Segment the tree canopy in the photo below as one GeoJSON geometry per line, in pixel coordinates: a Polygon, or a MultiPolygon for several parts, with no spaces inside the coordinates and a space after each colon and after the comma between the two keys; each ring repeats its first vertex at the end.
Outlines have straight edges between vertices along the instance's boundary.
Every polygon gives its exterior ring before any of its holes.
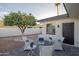
{"type": "Polygon", "coordinates": [[[25,30],[27,26],[32,26],[36,25],[36,20],[34,16],[30,13],[30,14],[23,13],[19,11],[17,12],[12,12],[7,15],[5,15],[3,19],[4,21],[4,25],[9,26],[14,26],[15,25],[20,28],[20,29],[23,33],[24,31],[25,30]]]}

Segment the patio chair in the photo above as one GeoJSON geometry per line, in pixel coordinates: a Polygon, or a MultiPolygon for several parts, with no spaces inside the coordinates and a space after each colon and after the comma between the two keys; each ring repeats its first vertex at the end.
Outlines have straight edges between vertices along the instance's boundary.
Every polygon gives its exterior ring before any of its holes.
{"type": "Polygon", "coordinates": [[[46,37],[47,40],[51,42],[55,42],[55,39],[53,39],[57,36],[55,35],[51,35],[47,34],[46,37]]]}
{"type": "Polygon", "coordinates": [[[44,39],[45,39],[43,35],[38,35],[37,44],[44,44],[44,39]]]}
{"type": "Polygon", "coordinates": [[[57,39],[54,41],[54,50],[58,51],[63,50],[62,46],[64,38],[62,37],[58,37],[53,39],[57,39]]]}
{"type": "Polygon", "coordinates": [[[54,35],[47,35],[48,40],[53,42],[54,44],[54,50],[63,50],[62,45],[64,38],[65,37],[62,37],[54,35]]]}
{"type": "Polygon", "coordinates": [[[26,50],[23,50],[28,52],[27,55],[30,56],[35,55],[35,52],[34,51],[37,46],[35,46],[37,45],[33,43],[35,42],[31,42],[25,49],[26,50]]]}

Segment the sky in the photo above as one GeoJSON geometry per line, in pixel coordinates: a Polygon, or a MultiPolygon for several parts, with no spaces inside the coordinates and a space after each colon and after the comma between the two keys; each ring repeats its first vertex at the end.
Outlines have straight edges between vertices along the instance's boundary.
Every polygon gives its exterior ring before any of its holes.
{"type": "MultiPolygon", "coordinates": [[[[36,19],[39,20],[50,17],[57,16],[57,11],[56,7],[54,3],[0,3],[0,19],[1,21],[4,16],[5,15],[6,15],[11,12],[15,12],[19,11],[29,14],[27,13],[32,13],[33,17],[34,15],[36,19]]],[[[63,4],[60,4],[59,9],[59,14],[61,15],[62,14],[66,14],[66,12],[64,8],[63,4]]]]}

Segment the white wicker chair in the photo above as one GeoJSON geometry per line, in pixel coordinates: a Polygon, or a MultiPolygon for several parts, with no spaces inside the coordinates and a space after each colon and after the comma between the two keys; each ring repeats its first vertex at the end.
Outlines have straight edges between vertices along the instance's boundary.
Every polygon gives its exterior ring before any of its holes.
{"type": "Polygon", "coordinates": [[[44,44],[44,42],[45,36],[43,35],[38,35],[37,44],[44,44]],[[42,41],[40,39],[41,37],[42,41]]]}
{"type": "Polygon", "coordinates": [[[28,53],[27,54],[29,56],[35,54],[34,49],[38,46],[36,44],[34,44],[34,42],[26,42],[25,47],[24,47],[24,51],[28,51],[28,53]],[[33,45],[31,46],[31,44],[33,45]],[[32,43],[33,43],[33,44],[32,43]]]}
{"type": "Polygon", "coordinates": [[[65,37],[62,37],[54,35],[47,35],[48,41],[51,37],[52,41],[51,39],[50,41],[54,42],[54,49],[57,50],[63,50],[62,45],[64,38],[65,37]]]}
{"type": "Polygon", "coordinates": [[[54,39],[54,50],[63,50],[62,46],[64,38],[62,37],[57,37],[55,38],[54,39]]]}

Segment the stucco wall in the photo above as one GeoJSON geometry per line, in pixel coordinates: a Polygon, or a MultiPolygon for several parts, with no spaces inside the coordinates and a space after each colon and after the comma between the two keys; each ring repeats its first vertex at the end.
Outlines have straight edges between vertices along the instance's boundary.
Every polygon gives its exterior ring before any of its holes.
{"type": "Polygon", "coordinates": [[[74,22],[74,46],[75,46],[79,47],[79,18],[63,18],[65,19],[61,18],[63,19],[59,19],[47,22],[43,22],[42,24],[44,28],[42,32],[46,34],[46,24],[51,23],[55,24],[56,31],[56,35],[61,36],[62,36],[62,23],[65,23],[74,22]],[[61,26],[58,28],[57,25],[61,26]]]}
{"type": "MultiPolygon", "coordinates": [[[[21,33],[20,29],[16,28],[0,28],[0,37],[5,37],[12,36],[16,36],[21,35],[21,33]]],[[[34,34],[38,34],[41,33],[41,29],[39,28],[27,28],[24,33],[26,35],[34,34]]]]}

